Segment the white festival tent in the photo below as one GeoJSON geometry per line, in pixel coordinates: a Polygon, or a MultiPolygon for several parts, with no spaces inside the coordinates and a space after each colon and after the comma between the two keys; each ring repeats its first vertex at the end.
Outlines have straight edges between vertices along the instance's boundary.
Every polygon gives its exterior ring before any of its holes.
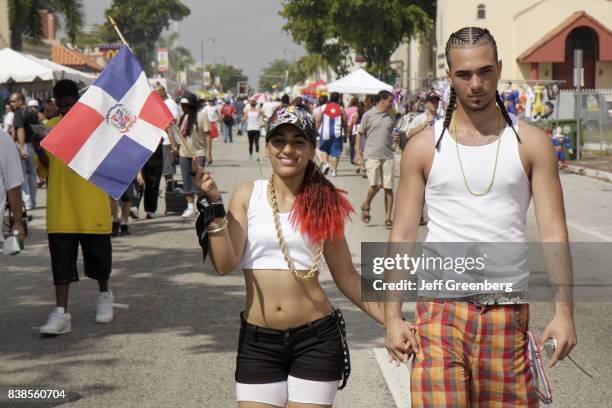
{"type": "Polygon", "coordinates": [[[20,53],[9,48],[0,49],[0,84],[13,83],[26,83],[52,81],[63,79],[69,79],[86,84],[90,84],[94,82],[96,77],[94,75],[83,73],[75,69],[61,65],[45,59],[40,59],[34,56],[20,53]]]}
{"type": "Polygon", "coordinates": [[[97,79],[97,75],[89,73],[82,72],[70,67],[62,65],[47,59],[40,59],[32,55],[28,54],[24,54],[25,56],[46,66],[53,70],[54,74],[55,80],[68,79],[77,82],[81,82],[86,85],[91,85],[97,79]]]}
{"type": "Polygon", "coordinates": [[[361,68],[359,68],[350,74],[331,83],[327,84],[327,89],[328,93],[335,92],[346,94],[375,94],[382,90],[393,91],[393,87],[379,80],[361,68]]]}

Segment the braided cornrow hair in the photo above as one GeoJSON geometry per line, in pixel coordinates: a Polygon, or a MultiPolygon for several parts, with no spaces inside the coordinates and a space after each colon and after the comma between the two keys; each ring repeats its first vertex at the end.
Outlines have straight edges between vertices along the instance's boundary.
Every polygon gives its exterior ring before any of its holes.
{"type": "MultiPolygon", "coordinates": [[[[496,62],[498,58],[497,44],[491,33],[486,29],[478,27],[465,27],[451,34],[447,42],[445,52],[448,66],[451,67],[451,62],[449,58],[449,51],[453,48],[462,48],[471,47],[483,43],[489,43],[493,49],[496,62]]],[[[443,135],[450,125],[453,113],[456,107],[456,91],[452,88],[443,124],[443,130],[441,135],[436,144],[436,149],[439,149],[443,135]]],[[[513,125],[512,119],[507,111],[498,91],[496,91],[496,102],[504,119],[512,129],[520,144],[521,140],[513,125]]]]}

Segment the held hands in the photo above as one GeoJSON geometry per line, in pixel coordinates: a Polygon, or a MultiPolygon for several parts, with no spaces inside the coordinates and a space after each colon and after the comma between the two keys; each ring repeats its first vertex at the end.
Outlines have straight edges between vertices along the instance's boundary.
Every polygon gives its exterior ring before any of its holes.
{"type": "Polygon", "coordinates": [[[556,313],[551,321],[544,330],[542,337],[539,343],[539,347],[542,348],[545,341],[551,338],[557,340],[557,345],[548,367],[553,367],[557,362],[568,356],[577,343],[577,337],[572,317],[568,314],[556,313]]]}
{"type": "Polygon", "coordinates": [[[387,322],[387,331],[385,341],[385,345],[389,354],[389,362],[395,361],[398,367],[401,363],[406,363],[411,354],[419,352],[419,345],[415,333],[417,326],[398,318],[387,322]]]}

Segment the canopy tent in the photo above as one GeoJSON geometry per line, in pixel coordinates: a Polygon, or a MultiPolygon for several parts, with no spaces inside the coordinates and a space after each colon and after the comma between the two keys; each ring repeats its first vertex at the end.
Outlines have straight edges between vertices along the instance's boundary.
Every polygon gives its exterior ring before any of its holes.
{"type": "Polygon", "coordinates": [[[29,54],[25,54],[26,57],[31,59],[44,65],[53,70],[54,80],[68,79],[78,83],[79,81],[85,85],[90,85],[97,79],[97,75],[89,73],[82,72],[73,68],[63,65],[57,63],[47,59],[40,59],[34,56],[29,54]]]}
{"type": "Polygon", "coordinates": [[[346,76],[328,84],[327,89],[329,93],[336,92],[346,94],[375,94],[382,90],[393,91],[393,87],[379,80],[365,71],[364,69],[359,68],[346,76]]]}
{"type": "Polygon", "coordinates": [[[34,56],[20,53],[9,48],[5,48],[0,51],[0,84],[9,83],[27,83],[53,81],[64,79],[70,79],[88,85],[94,82],[96,77],[94,75],[83,73],[72,68],[61,65],[46,59],[40,59],[34,56]]]}
{"type": "Polygon", "coordinates": [[[9,48],[0,49],[0,84],[7,83],[27,83],[41,81],[51,81],[55,79],[52,69],[42,64],[27,57],[23,54],[9,48]]]}

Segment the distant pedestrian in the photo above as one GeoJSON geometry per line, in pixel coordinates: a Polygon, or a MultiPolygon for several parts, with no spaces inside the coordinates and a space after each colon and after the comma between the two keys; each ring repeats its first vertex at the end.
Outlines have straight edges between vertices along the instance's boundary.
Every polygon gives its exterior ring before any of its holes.
{"type": "Polygon", "coordinates": [[[343,151],[343,140],[346,135],[347,123],[347,119],[343,109],[340,105],[340,93],[331,93],[329,102],[321,106],[319,111],[319,115],[315,117],[315,125],[320,137],[319,148],[321,155],[321,170],[325,175],[331,168],[331,176],[336,177],[339,159],[343,151]]]}
{"type": "MultiPolygon", "coordinates": [[[[22,217],[23,213],[21,190],[21,185],[23,182],[23,177],[19,152],[14,142],[7,132],[0,129],[0,214],[4,214],[7,197],[9,206],[14,218],[10,233],[18,230],[19,238],[23,240],[25,236],[25,231],[22,217]]],[[[4,240],[4,235],[3,228],[4,222],[0,222],[0,245],[4,240]]]]}
{"type": "Polygon", "coordinates": [[[179,126],[182,138],[179,150],[179,159],[183,183],[183,192],[187,201],[187,207],[181,217],[188,218],[196,214],[194,206],[195,192],[193,184],[193,177],[195,176],[197,168],[204,168],[208,165],[212,164],[212,150],[211,135],[212,123],[208,121],[209,116],[205,110],[199,111],[199,104],[196,96],[192,94],[187,94],[180,100],[183,113],[179,120],[179,126]]]}
{"type": "Polygon", "coordinates": [[[36,207],[37,182],[36,168],[34,161],[35,152],[33,145],[35,135],[30,125],[38,125],[39,121],[37,113],[26,107],[24,101],[23,93],[17,92],[10,96],[10,102],[14,112],[13,126],[17,143],[20,151],[24,181],[22,185],[22,194],[24,198],[26,209],[32,209],[36,207]]]}
{"type": "Polygon", "coordinates": [[[236,110],[234,106],[230,102],[229,98],[226,98],[224,103],[221,109],[221,118],[223,129],[223,133],[224,143],[228,142],[233,143],[233,137],[232,133],[235,122],[236,110]]]}
{"type": "Polygon", "coordinates": [[[242,135],[243,131],[243,123],[242,119],[244,110],[246,106],[245,101],[244,103],[244,98],[240,97],[238,97],[235,104],[236,112],[236,119],[237,135],[242,135]]]}
{"type": "Polygon", "coordinates": [[[155,88],[158,93],[174,117],[167,128],[163,137],[162,150],[162,171],[166,184],[172,179],[175,172],[175,158],[178,157],[178,141],[176,140],[176,136],[172,130],[172,126],[177,124],[177,122],[182,113],[181,109],[175,101],[167,95],[166,90],[163,86],[159,85],[155,88]]]}
{"type": "Polygon", "coordinates": [[[362,163],[365,156],[365,165],[370,186],[365,200],[361,207],[362,221],[369,224],[370,218],[371,202],[380,189],[384,188],[385,215],[385,226],[390,229],[392,225],[394,168],[394,147],[399,138],[399,134],[393,132],[396,121],[394,116],[390,112],[393,99],[392,93],[382,90],[377,96],[378,101],[376,105],[364,114],[361,120],[355,144],[356,152],[355,159],[356,163],[362,163]],[[360,142],[362,137],[366,138],[364,149],[362,153],[360,142]]]}
{"type": "Polygon", "coordinates": [[[251,99],[248,106],[245,109],[243,115],[243,120],[246,124],[246,128],[249,142],[249,158],[253,160],[253,150],[255,150],[257,162],[260,160],[259,151],[259,146],[260,130],[264,123],[264,117],[260,108],[258,107],[255,99],[251,99]]]}

